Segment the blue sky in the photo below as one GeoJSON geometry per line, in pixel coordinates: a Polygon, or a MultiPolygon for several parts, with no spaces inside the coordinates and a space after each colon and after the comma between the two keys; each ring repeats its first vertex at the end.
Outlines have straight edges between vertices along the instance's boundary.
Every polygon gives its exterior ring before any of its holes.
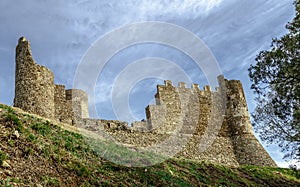
{"type": "MultiPolygon", "coordinates": [[[[291,0],[187,0],[167,0],[163,1],[141,0],[122,1],[110,0],[93,1],[89,0],[48,0],[0,0],[0,23],[1,27],[0,42],[0,55],[1,59],[0,78],[0,102],[10,105],[12,104],[14,95],[15,47],[20,36],[24,36],[30,41],[34,58],[37,62],[51,69],[55,75],[55,82],[59,84],[65,84],[68,88],[72,88],[76,69],[89,47],[105,34],[115,29],[128,24],[145,21],[158,21],[170,23],[183,27],[198,36],[208,47],[216,58],[225,77],[229,79],[238,79],[242,81],[244,87],[250,112],[255,108],[254,96],[250,88],[250,83],[247,70],[251,64],[255,63],[255,57],[259,51],[269,48],[272,38],[279,37],[286,33],[285,24],[294,17],[294,8],[291,0]]],[[[141,59],[154,57],[166,60],[175,64],[188,74],[192,82],[198,83],[202,86],[208,83],[202,71],[196,68],[191,58],[175,48],[158,44],[145,43],[131,46],[117,53],[107,64],[99,76],[95,89],[95,105],[99,117],[109,119],[116,118],[112,107],[111,96],[114,82],[123,69],[133,62],[141,59]]],[[[129,95],[129,104],[133,117],[138,120],[145,118],[144,109],[149,103],[153,103],[153,96],[156,91],[156,84],[163,84],[162,78],[148,76],[132,86],[129,95]]],[[[276,146],[266,148],[280,166],[288,165],[281,159],[282,155],[276,146]]],[[[181,77],[177,76],[176,71],[169,71],[164,73],[177,85],[181,77]]]]}

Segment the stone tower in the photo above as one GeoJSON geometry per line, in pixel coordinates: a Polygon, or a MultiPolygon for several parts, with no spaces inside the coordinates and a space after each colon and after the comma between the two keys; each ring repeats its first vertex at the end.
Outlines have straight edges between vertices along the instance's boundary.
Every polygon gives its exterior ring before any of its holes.
{"type": "Polygon", "coordinates": [[[272,166],[276,166],[275,162],[271,158],[259,142],[254,135],[251,124],[247,105],[246,101],[245,96],[241,82],[237,80],[225,80],[227,101],[226,120],[227,125],[230,129],[230,134],[234,148],[235,154],[237,159],[240,164],[267,165],[272,166]]]}
{"type": "Polygon", "coordinates": [[[66,90],[66,99],[72,103],[73,113],[74,113],[73,116],[78,119],[85,118],[89,118],[88,105],[88,98],[87,94],[83,91],[78,89],[68,89],[70,90],[66,90]]]}
{"type": "Polygon", "coordinates": [[[16,63],[15,86],[15,93],[14,106],[22,109],[28,112],[40,115],[49,118],[55,118],[54,105],[54,75],[50,70],[43,66],[36,64],[32,57],[32,55],[30,47],[30,43],[23,37],[21,37],[18,42],[16,49],[16,63]]]}
{"type": "Polygon", "coordinates": [[[86,94],[83,90],[73,89],[66,90],[64,85],[58,85],[54,84],[54,75],[50,70],[43,66],[39,65],[33,60],[29,41],[28,41],[23,37],[21,37],[16,48],[16,63],[15,86],[15,91],[14,106],[22,109],[27,112],[32,113],[62,122],[72,124],[78,119],[89,117],[88,110],[88,99],[86,94]]]}
{"type": "Polygon", "coordinates": [[[214,92],[209,86],[205,86],[202,91],[197,84],[192,84],[192,88],[186,88],[185,83],[179,83],[178,87],[174,87],[171,81],[165,81],[165,85],[157,85],[157,92],[155,96],[156,100],[156,105],[150,105],[146,108],[147,124],[149,130],[158,133],[174,133],[179,126],[180,137],[190,137],[190,141],[178,155],[192,159],[203,160],[229,165],[240,165],[249,164],[265,166],[277,166],[256,138],[253,132],[247,107],[246,101],[241,82],[237,80],[227,80],[222,76],[218,76],[219,86],[214,92]]]}

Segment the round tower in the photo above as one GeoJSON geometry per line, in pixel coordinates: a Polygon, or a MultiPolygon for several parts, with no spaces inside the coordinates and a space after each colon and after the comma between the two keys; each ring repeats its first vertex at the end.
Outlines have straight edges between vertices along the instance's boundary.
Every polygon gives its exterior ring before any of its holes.
{"type": "Polygon", "coordinates": [[[52,72],[48,69],[35,63],[35,61],[33,60],[29,41],[26,40],[25,37],[21,37],[18,42],[16,49],[16,62],[15,85],[15,91],[14,106],[22,109],[27,112],[37,114],[44,117],[49,118],[54,118],[54,76],[52,72]]]}
{"type": "Polygon", "coordinates": [[[242,85],[240,81],[236,80],[225,80],[226,91],[227,101],[226,118],[226,122],[230,130],[231,139],[234,147],[235,155],[239,164],[245,164],[265,166],[272,166],[276,167],[276,164],[262,146],[256,138],[253,132],[246,101],[242,85]]]}
{"type": "Polygon", "coordinates": [[[75,117],[75,119],[88,118],[89,118],[88,105],[88,97],[86,93],[82,90],[76,89],[68,89],[70,90],[66,90],[66,97],[67,101],[72,102],[73,113],[73,117],[75,117]]]}

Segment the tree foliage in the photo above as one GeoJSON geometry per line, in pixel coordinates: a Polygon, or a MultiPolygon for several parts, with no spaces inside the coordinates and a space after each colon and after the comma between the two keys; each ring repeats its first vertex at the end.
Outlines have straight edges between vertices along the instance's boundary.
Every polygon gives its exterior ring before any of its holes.
{"type": "Polygon", "coordinates": [[[282,150],[287,154],[284,156],[300,160],[300,72],[300,0],[296,0],[294,3],[296,8],[296,15],[294,19],[286,25],[288,33],[279,39],[273,39],[271,49],[265,51],[261,51],[256,58],[256,64],[249,67],[249,75],[252,82],[252,88],[256,94],[257,107],[252,114],[254,129],[259,133],[262,140],[268,143],[278,143],[282,150]]]}

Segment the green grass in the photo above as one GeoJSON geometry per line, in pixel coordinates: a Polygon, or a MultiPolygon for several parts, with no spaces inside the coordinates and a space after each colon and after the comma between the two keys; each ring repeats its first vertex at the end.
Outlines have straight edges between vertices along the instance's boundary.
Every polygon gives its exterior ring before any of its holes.
{"type": "Polygon", "coordinates": [[[9,138],[8,143],[11,147],[14,147],[15,145],[15,141],[10,139],[9,138]]]}
{"type": "Polygon", "coordinates": [[[14,125],[18,126],[21,125],[21,121],[20,120],[16,115],[17,114],[12,113],[8,113],[6,116],[6,121],[11,121],[14,125]]]}
{"type": "Polygon", "coordinates": [[[11,176],[0,174],[0,186],[9,186],[15,183],[25,186],[32,186],[38,183],[44,186],[200,186],[296,186],[300,184],[299,174],[299,170],[293,169],[250,166],[242,166],[238,168],[231,168],[214,164],[185,159],[168,159],[164,162],[160,163],[165,158],[146,151],[142,152],[131,151],[124,147],[113,143],[109,141],[101,141],[86,137],[80,134],[64,130],[60,127],[53,124],[49,121],[38,119],[30,115],[18,113],[9,107],[0,104],[0,108],[4,109],[0,115],[0,138],[1,142],[0,147],[0,163],[9,158],[13,168],[15,163],[20,163],[18,172],[14,172],[11,176]],[[125,167],[131,165],[140,165],[144,163],[152,163],[155,162],[160,162],[154,166],[142,167],[125,167]],[[15,130],[19,131],[20,137],[16,138],[12,135],[15,130]],[[109,161],[114,159],[115,163],[109,161]],[[29,174],[32,178],[27,178],[29,174]]]}
{"type": "Polygon", "coordinates": [[[49,121],[45,121],[47,122],[43,124],[41,123],[36,123],[30,126],[32,130],[33,129],[34,130],[39,134],[43,136],[44,136],[48,135],[51,131],[50,123],[49,121]]]}
{"type": "Polygon", "coordinates": [[[0,167],[3,163],[8,157],[6,154],[1,151],[0,152],[0,167]]]}
{"type": "Polygon", "coordinates": [[[48,176],[46,175],[47,176],[43,176],[41,177],[42,183],[46,186],[60,186],[60,184],[59,180],[53,177],[48,176]]]}

